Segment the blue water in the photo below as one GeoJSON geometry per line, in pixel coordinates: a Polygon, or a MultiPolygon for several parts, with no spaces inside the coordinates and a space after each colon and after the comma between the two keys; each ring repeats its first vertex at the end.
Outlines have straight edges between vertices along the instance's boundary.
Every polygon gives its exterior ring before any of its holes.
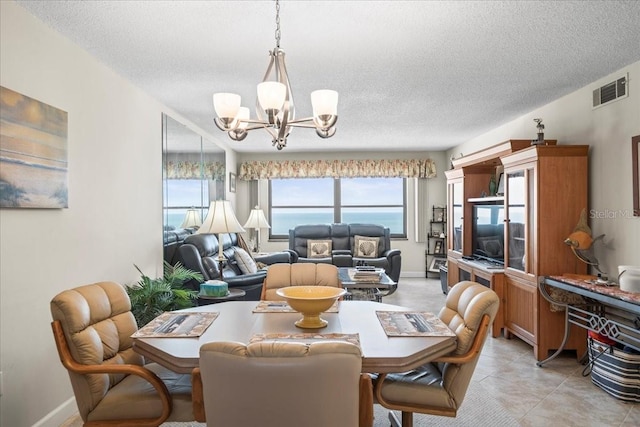
{"type": "MultiPolygon", "coordinates": [[[[271,234],[278,235],[288,235],[288,230],[293,228],[297,225],[306,224],[312,224],[333,223],[333,211],[329,212],[286,213],[279,213],[272,218],[271,230],[271,234]]],[[[342,219],[342,223],[356,223],[377,224],[389,227],[392,234],[399,234],[403,233],[403,215],[401,210],[397,212],[343,212],[342,219]]]]}
{"type": "MultiPolygon", "coordinates": [[[[325,212],[298,212],[278,213],[272,218],[271,227],[271,234],[280,235],[288,235],[291,228],[301,224],[329,224],[333,222],[333,210],[325,212]]],[[[342,215],[342,222],[347,223],[379,224],[389,228],[392,234],[403,234],[403,229],[402,210],[398,208],[398,212],[344,212],[342,215]]],[[[185,211],[171,212],[167,215],[169,225],[179,228],[184,219],[185,211]]],[[[241,224],[244,222],[238,218],[241,224]]]]}
{"type": "MultiPolygon", "coordinates": [[[[270,231],[272,235],[288,235],[288,230],[293,228],[297,225],[306,224],[316,224],[333,223],[333,210],[328,209],[324,212],[311,212],[279,213],[275,214],[271,220],[271,229],[270,231]]],[[[355,223],[378,224],[389,227],[392,234],[403,234],[403,215],[401,209],[396,212],[343,212],[342,222],[347,223],[355,223]]],[[[184,219],[185,214],[184,210],[179,212],[169,212],[168,217],[168,224],[179,228],[184,219]]],[[[238,218],[241,224],[245,222],[240,218],[238,218]]]]}

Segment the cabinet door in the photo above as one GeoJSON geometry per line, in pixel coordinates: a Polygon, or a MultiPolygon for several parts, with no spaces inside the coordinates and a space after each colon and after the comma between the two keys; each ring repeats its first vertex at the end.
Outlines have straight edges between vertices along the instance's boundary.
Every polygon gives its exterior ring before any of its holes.
{"type": "Polygon", "coordinates": [[[449,213],[450,217],[449,222],[449,235],[450,249],[454,251],[462,253],[463,243],[463,207],[464,197],[462,180],[451,182],[448,187],[449,193],[449,213]]]}
{"type": "Polygon", "coordinates": [[[536,324],[537,314],[537,300],[538,296],[537,287],[533,284],[507,276],[504,285],[505,304],[504,311],[504,326],[511,332],[533,345],[537,344],[536,338],[537,328],[536,324]]]}
{"type": "Polygon", "coordinates": [[[522,169],[506,171],[505,198],[505,214],[506,218],[505,239],[505,267],[519,271],[526,274],[535,274],[535,247],[532,228],[534,223],[535,204],[534,183],[534,168],[524,168],[522,169]]]}

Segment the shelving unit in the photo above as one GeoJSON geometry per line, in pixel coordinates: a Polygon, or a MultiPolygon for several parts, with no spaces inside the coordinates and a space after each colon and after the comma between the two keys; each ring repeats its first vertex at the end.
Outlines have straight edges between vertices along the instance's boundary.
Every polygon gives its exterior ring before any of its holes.
{"type": "MultiPolygon", "coordinates": [[[[539,294],[538,283],[545,276],[567,274],[586,274],[586,264],[576,262],[575,257],[563,241],[573,229],[582,209],[588,206],[588,145],[557,145],[557,140],[547,140],[544,145],[531,146],[529,140],[510,140],[452,161],[454,168],[445,172],[447,179],[449,217],[447,251],[448,285],[453,286],[461,280],[474,280],[489,286],[500,296],[501,304],[493,332],[494,337],[502,332],[507,337],[514,335],[533,346],[534,357],[539,361],[547,358],[551,350],[557,350],[563,341],[565,313],[553,310],[548,301],[539,294]],[[504,205],[505,216],[501,240],[504,253],[504,269],[483,270],[467,259],[473,255],[473,237],[474,203],[499,202],[504,205]],[[503,173],[504,185],[504,197],[482,197],[489,185],[491,178],[495,178],[503,173]]],[[[578,359],[586,350],[586,333],[577,326],[572,326],[569,337],[563,345],[565,350],[575,350],[578,359]]]]}
{"type": "Polygon", "coordinates": [[[434,206],[432,208],[432,214],[430,222],[429,232],[427,238],[427,248],[425,251],[425,277],[428,278],[430,273],[435,275],[440,273],[439,267],[443,262],[446,266],[447,257],[446,242],[446,236],[447,230],[446,226],[447,220],[447,208],[442,206],[434,206]]]}

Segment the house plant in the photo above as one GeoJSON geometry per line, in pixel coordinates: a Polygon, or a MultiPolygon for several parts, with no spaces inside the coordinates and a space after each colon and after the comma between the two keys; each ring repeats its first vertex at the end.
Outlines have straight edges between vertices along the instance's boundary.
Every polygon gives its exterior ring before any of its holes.
{"type": "Polygon", "coordinates": [[[183,288],[183,284],[193,279],[202,282],[204,277],[199,273],[188,269],[178,263],[172,265],[164,261],[163,277],[153,279],[144,274],[137,265],[133,264],[141,275],[141,279],[136,283],[127,287],[127,292],[131,301],[132,312],[140,328],[164,312],[186,308],[194,306],[194,301],[197,300],[198,292],[183,288]]]}

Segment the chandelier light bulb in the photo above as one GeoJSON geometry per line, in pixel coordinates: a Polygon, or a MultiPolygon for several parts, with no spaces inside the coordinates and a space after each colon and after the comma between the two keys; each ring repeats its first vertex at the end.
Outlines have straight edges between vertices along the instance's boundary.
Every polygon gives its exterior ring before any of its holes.
{"type": "Polygon", "coordinates": [[[261,106],[265,111],[272,110],[280,111],[285,101],[286,95],[286,86],[280,82],[270,81],[264,82],[257,85],[257,92],[258,100],[261,106]]]}
{"type": "Polygon", "coordinates": [[[240,106],[241,102],[241,98],[239,95],[230,93],[217,93],[213,95],[214,109],[218,117],[222,119],[233,119],[237,116],[240,106]]]}
{"type": "Polygon", "coordinates": [[[317,117],[324,115],[337,115],[338,92],[333,90],[316,90],[311,93],[311,100],[313,111],[313,115],[317,117]]]}
{"type": "Polygon", "coordinates": [[[239,120],[238,128],[243,130],[247,128],[248,124],[248,122],[247,122],[250,118],[250,109],[246,107],[240,107],[236,116],[236,119],[239,120]]]}

